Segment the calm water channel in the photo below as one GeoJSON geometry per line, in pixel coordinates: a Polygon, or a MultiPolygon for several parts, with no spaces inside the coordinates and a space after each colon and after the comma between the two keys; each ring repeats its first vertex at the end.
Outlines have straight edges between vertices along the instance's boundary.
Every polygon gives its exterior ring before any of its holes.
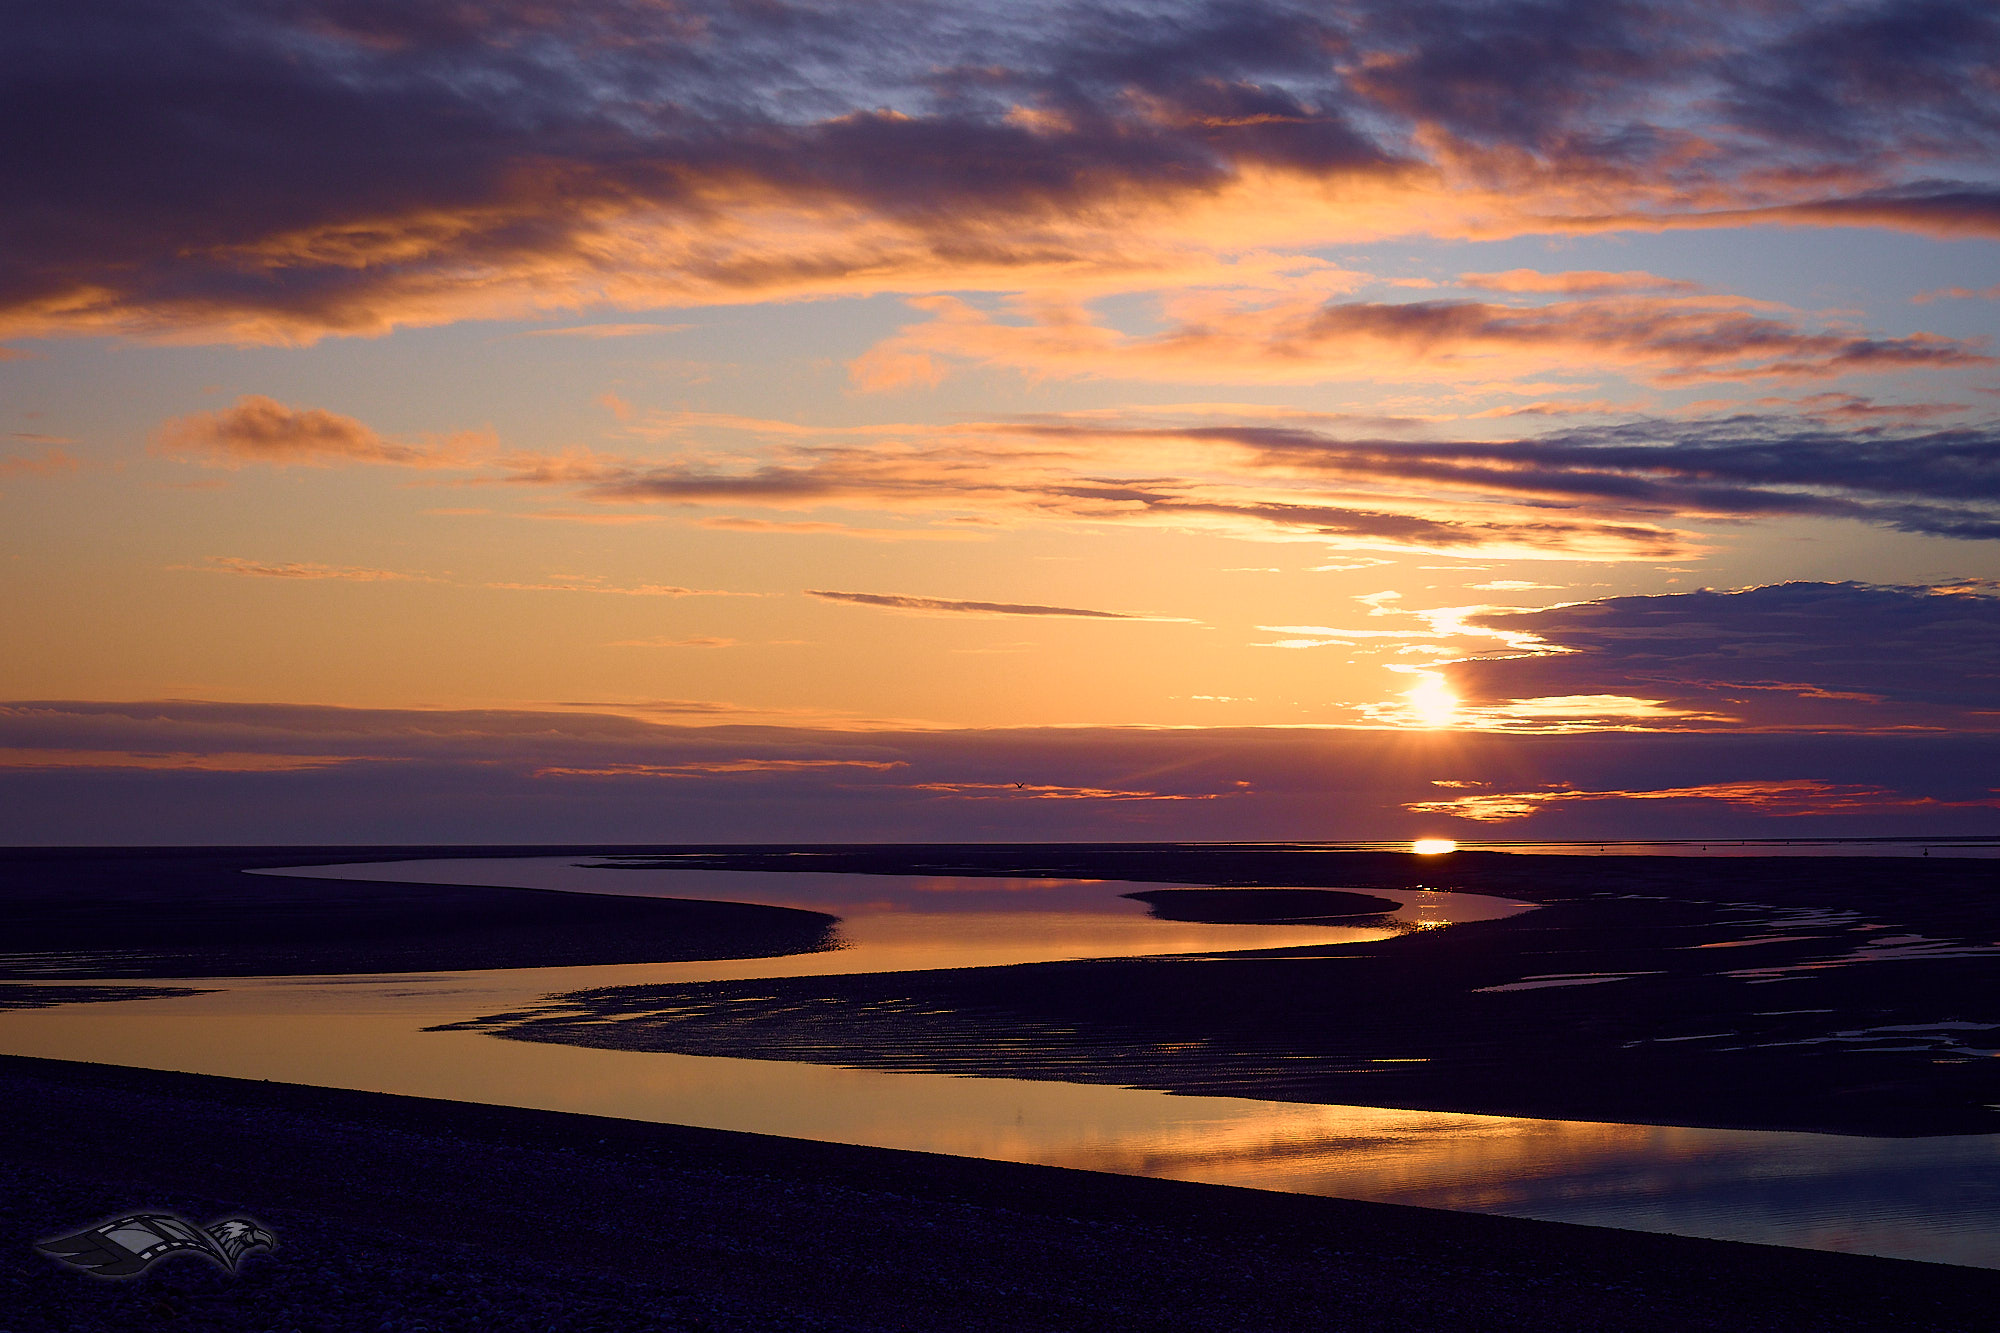
{"type": "MultiPolygon", "coordinates": [[[[1382,937],[1384,929],[1204,925],[1156,921],[1119,894],[1148,886],[1092,881],[615,869],[569,859],[387,862],[284,872],[326,878],[486,884],[775,903],[838,913],[844,947],[827,953],[761,960],[343,977],[235,978],[185,984],[217,988],[201,996],[0,1012],[0,1051],[568,1111],[841,1142],[2000,1268],[2000,1140],[1993,1136],[1892,1139],[1543,1120],[1176,1095],[1103,1086],[853,1070],[802,1064],[589,1049],[422,1028],[521,1007],[548,993],[600,986],[857,972],[1272,947],[1382,937]]],[[[1400,901],[1403,921],[1458,922],[1527,910],[1525,905],[1464,894],[1368,890],[1400,901]]]]}

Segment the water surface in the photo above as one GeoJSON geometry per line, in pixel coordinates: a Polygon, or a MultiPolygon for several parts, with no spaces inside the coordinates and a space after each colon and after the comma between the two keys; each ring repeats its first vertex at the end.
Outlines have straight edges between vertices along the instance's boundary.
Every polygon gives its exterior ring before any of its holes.
{"type": "MultiPolygon", "coordinates": [[[[582,1048],[423,1028],[526,1006],[548,993],[608,986],[1201,951],[1381,937],[1398,927],[1211,926],[1157,921],[1120,894],[1148,885],[1094,881],[602,869],[554,858],[319,867],[294,873],[723,898],[839,912],[846,948],[827,953],[755,960],[344,977],[235,978],[175,983],[216,988],[211,994],[0,1013],[0,1051],[595,1114],[803,1138],[2000,1268],[2000,1146],[1991,1135],[1906,1139],[1659,1127],[1201,1097],[1104,1086],[845,1069],[803,1064],[582,1048]]],[[[1402,926],[1522,911],[1525,905],[1463,895],[1367,890],[1399,902],[1402,926]]]]}

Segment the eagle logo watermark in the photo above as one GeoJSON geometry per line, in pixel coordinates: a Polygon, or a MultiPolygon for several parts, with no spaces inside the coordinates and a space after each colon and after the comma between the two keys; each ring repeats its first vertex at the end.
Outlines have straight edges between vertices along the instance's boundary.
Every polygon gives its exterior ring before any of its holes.
{"type": "Polygon", "coordinates": [[[246,1253],[276,1248],[275,1235],[254,1221],[242,1218],[222,1219],[203,1228],[171,1213],[145,1212],[126,1215],[74,1234],[38,1242],[35,1247],[64,1263],[103,1278],[135,1276],[163,1258],[182,1253],[200,1256],[233,1273],[246,1253]]]}

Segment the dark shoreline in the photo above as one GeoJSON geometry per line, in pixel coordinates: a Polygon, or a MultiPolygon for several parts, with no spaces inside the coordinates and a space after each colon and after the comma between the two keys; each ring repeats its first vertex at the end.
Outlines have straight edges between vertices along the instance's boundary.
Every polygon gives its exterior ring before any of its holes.
{"type": "Polygon", "coordinates": [[[0,850],[0,979],[37,981],[449,971],[765,957],[831,948],[835,918],[823,913],[764,905],[574,893],[533,889],[253,875],[249,871],[307,865],[471,855],[578,854],[578,849],[386,848],[73,848],[0,850]]]}
{"type": "Polygon", "coordinates": [[[1786,1330],[1991,1328],[2000,1272],[760,1137],[585,1116],[0,1056],[0,1166],[10,1242],[0,1273],[0,1327],[11,1333],[144,1326],[165,1330],[602,1330],[1121,1329],[1786,1330]],[[176,1210],[200,1222],[243,1212],[275,1230],[280,1247],[233,1278],[185,1258],[116,1284],[62,1270],[28,1243],[142,1205],[176,1210]]]}

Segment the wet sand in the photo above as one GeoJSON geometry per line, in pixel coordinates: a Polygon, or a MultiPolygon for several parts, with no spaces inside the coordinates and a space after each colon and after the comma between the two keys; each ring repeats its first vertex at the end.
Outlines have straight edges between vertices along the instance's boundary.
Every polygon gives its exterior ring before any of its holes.
{"type": "Polygon", "coordinates": [[[719,1330],[1202,1330],[1243,1329],[1693,1330],[1986,1329],[2000,1291],[2000,1273],[796,1141],[524,1110],[16,1058],[0,1059],[0,1210],[18,1243],[0,1249],[0,1325],[13,1333],[122,1327],[174,1330],[719,1330]],[[118,1284],[65,1271],[25,1243],[144,1205],[204,1221],[247,1214],[277,1233],[279,1248],[231,1277],[184,1257],[118,1284]]]}

